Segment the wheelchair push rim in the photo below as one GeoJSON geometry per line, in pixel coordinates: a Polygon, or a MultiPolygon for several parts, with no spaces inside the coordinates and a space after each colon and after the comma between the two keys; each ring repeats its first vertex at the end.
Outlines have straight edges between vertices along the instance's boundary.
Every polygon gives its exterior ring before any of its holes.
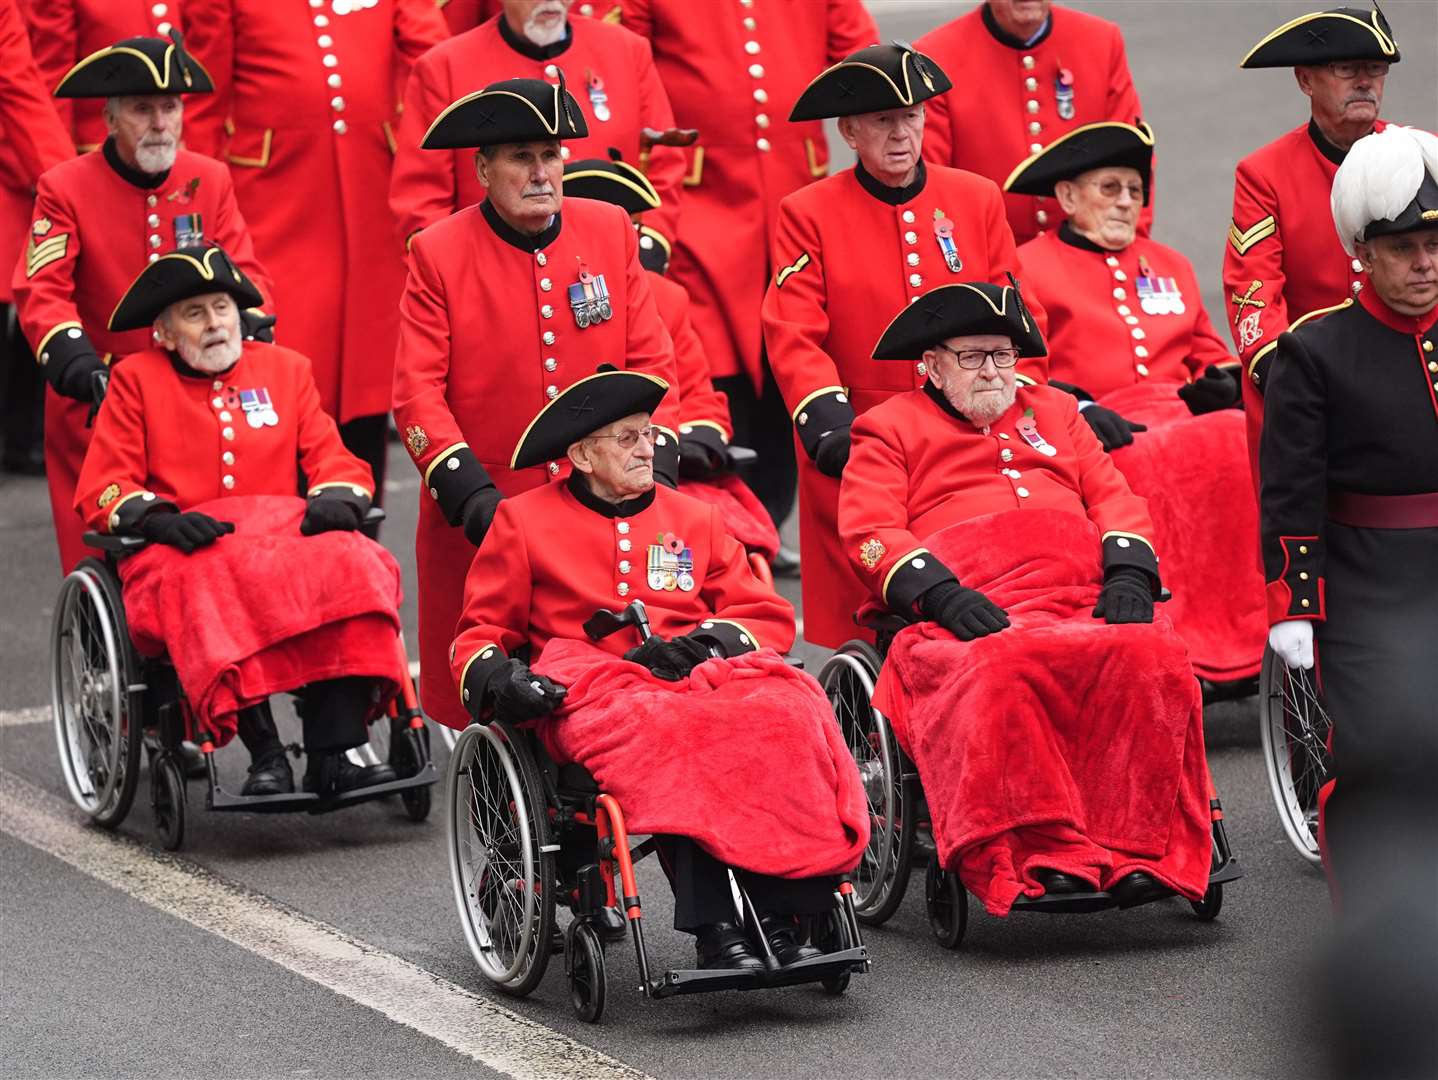
{"type": "Polygon", "coordinates": [[[1267,648],[1261,675],[1261,714],[1260,729],[1267,775],[1281,824],[1294,849],[1307,861],[1317,865],[1321,860],[1318,842],[1318,794],[1332,772],[1327,746],[1331,723],[1319,697],[1310,671],[1289,669],[1279,656],[1267,648]]]}
{"type": "Polygon", "coordinates": [[[51,646],[51,693],[52,715],[61,770],[74,803],[99,824],[115,826],[126,816],[135,793],[142,739],[138,726],[138,706],[126,633],[117,594],[91,560],[84,560],[63,582],[52,623],[51,646]]]}
{"type": "Polygon", "coordinates": [[[548,960],[553,901],[544,869],[547,864],[543,805],[536,785],[528,785],[509,732],[498,725],[473,725],[459,735],[450,767],[449,861],[456,905],[471,953],[486,978],[508,992],[527,993],[538,981],[548,960]]]}

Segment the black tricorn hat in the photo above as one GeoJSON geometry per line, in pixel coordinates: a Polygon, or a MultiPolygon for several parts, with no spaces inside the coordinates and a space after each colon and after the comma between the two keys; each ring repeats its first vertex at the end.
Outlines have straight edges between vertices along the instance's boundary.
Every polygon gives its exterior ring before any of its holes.
{"type": "Polygon", "coordinates": [[[1432,173],[1425,171],[1420,184],[1411,201],[1394,219],[1385,218],[1372,221],[1364,228],[1363,237],[1365,242],[1382,235],[1396,235],[1421,230],[1438,229],[1438,182],[1432,173]]]}
{"type": "Polygon", "coordinates": [[[660,206],[660,197],[646,175],[637,168],[624,161],[619,151],[611,149],[609,160],[595,158],[570,161],[564,167],[563,191],[566,197],[579,197],[607,202],[618,206],[630,214],[639,214],[660,206]]]}
{"type": "Polygon", "coordinates": [[[1109,166],[1130,166],[1141,173],[1145,189],[1144,204],[1148,204],[1154,142],[1153,130],[1141,120],[1134,125],[1112,121],[1087,124],[1070,131],[1020,163],[1002,185],[1006,192],[1042,196],[1053,195],[1056,182],[1073,179],[1086,171],[1109,166]]]}
{"type": "Polygon", "coordinates": [[[514,78],[492,83],[483,89],[459,98],[437,116],[420,143],[423,149],[455,149],[544,140],[582,138],[589,134],[585,119],[575,99],[569,94],[561,70],[557,86],[541,79],[514,78]]]}
{"type": "Polygon", "coordinates": [[[855,115],[911,106],[948,91],[953,85],[936,62],[903,42],[889,45],[875,45],[859,50],[818,75],[799,96],[789,117],[790,121],[802,121],[855,115]]]}
{"type": "Polygon", "coordinates": [[[224,291],[233,296],[241,309],[260,307],[265,303],[258,289],[235,264],[224,250],[218,246],[181,248],[161,257],[146,267],[130,286],[117,305],[109,320],[109,329],[115,332],[147,328],[172,304],[195,296],[224,291]]]}
{"type": "Polygon", "coordinates": [[[1270,33],[1251,49],[1241,62],[1240,67],[1246,69],[1315,65],[1344,60],[1400,62],[1400,55],[1389,24],[1376,5],[1373,10],[1342,7],[1307,14],[1287,22],[1270,33]]]}
{"type": "Polygon", "coordinates": [[[952,337],[969,335],[1000,334],[1009,336],[1022,357],[1044,356],[1048,353],[1043,338],[1015,285],[1000,286],[985,282],[966,282],[946,285],[931,290],[909,304],[886,328],[872,354],[875,360],[918,360],[927,350],[952,337]]]}
{"type": "Polygon", "coordinates": [[[597,373],[577,381],[545,405],[530,423],[516,445],[511,462],[513,470],[534,466],[565,456],[568,447],[608,424],[636,413],[653,413],[670,386],[663,379],[639,372],[619,370],[609,365],[601,365],[597,373]]]}
{"type": "Polygon", "coordinates": [[[179,30],[170,30],[170,40],[154,37],[131,37],[97,51],[80,61],[64,76],[53,95],[60,98],[102,98],[137,95],[208,93],[214,92],[213,80],[203,66],[185,51],[179,30]]]}

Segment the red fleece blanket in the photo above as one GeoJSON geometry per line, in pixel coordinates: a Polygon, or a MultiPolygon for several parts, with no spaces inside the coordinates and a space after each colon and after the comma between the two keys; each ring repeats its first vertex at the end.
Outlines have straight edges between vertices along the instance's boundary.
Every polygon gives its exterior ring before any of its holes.
{"type": "Polygon", "coordinates": [[[640,666],[612,656],[587,643],[556,638],[547,644],[534,669],[570,688],[563,709],[540,723],[539,732],[550,754],[561,763],[577,761],[592,772],[601,789],[617,797],[631,832],[689,836],[721,862],[757,873],[792,878],[844,873],[854,869],[869,837],[867,805],[858,774],[824,694],[816,682],[767,649],[726,660],[707,660],[681,682],[662,682],[640,666]]]}
{"type": "Polygon", "coordinates": [[[1135,492],[1147,499],[1154,524],[1163,580],[1174,596],[1164,609],[1188,647],[1196,673],[1218,683],[1257,675],[1268,631],[1263,578],[1258,565],[1258,514],[1252,484],[1241,482],[1247,473],[1247,439],[1243,412],[1232,409],[1195,417],[1177,395],[1177,382],[1129,386],[1105,396],[1100,404],[1149,427],[1147,432],[1136,433],[1134,444],[1111,455],[1135,492]]]}
{"type": "Polygon", "coordinates": [[[1056,868],[1103,888],[1134,870],[1145,870],[1191,899],[1203,895],[1210,869],[1209,778],[1205,760],[1199,690],[1182,643],[1160,608],[1152,625],[1108,625],[1090,615],[1101,585],[1099,531],[1086,519],[1058,511],[1007,511],[963,523],[926,538],[925,545],[967,585],[981,590],[1010,613],[1010,628],[966,644],[929,622],[910,626],[895,637],[882,670],[875,700],[920,771],[941,859],[994,915],[1005,915],[1018,895],[1041,895],[1033,868],[1056,868]]]}
{"type": "Polygon", "coordinates": [[[401,580],[398,564],[385,549],[357,532],[329,532],[307,537],[298,532],[306,501],[290,496],[229,496],[190,508],[236,524],[235,533],[189,555],[164,545],[152,545],[122,562],[123,597],[132,638],[142,656],[169,655],[194,717],[223,744],[234,734],[237,710],[310,682],[347,675],[385,679],[382,703],[398,688],[403,660],[398,641],[401,580]]]}
{"type": "Polygon", "coordinates": [[[727,531],[749,551],[759,553],[767,560],[773,560],[780,546],[780,537],[768,513],[749,487],[737,476],[731,474],[720,476],[708,481],[681,480],[679,491],[717,507],[723,516],[727,531]]]}

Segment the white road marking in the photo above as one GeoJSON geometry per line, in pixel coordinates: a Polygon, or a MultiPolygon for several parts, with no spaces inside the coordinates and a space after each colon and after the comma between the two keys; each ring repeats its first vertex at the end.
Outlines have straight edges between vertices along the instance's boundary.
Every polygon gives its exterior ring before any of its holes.
{"type": "Polygon", "coordinates": [[[0,729],[46,723],[50,723],[52,718],[50,706],[31,708],[0,712],[0,729]]]}
{"type": "Polygon", "coordinates": [[[82,824],[71,805],[9,772],[0,769],[0,830],[147,904],[239,946],[428,1037],[493,1070],[521,1080],[646,1080],[645,1074],[424,969],[177,858],[162,855],[135,842],[82,824]]]}

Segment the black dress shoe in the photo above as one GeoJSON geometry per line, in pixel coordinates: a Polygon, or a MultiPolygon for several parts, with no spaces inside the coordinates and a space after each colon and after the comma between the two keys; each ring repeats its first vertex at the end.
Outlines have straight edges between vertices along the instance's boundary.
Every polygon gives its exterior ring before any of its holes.
{"type": "Polygon", "coordinates": [[[387,764],[360,767],[354,765],[342,751],[317,755],[311,758],[303,779],[303,790],[320,795],[322,799],[329,799],[346,792],[393,781],[397,778],[394,768],[387,764]]]}
{"type": "Polygon", "coordinates": [[[801,567],[799,554],[791,549],[781,546],[770,563],[771,571],[774,577],[795,578],[799,576],[801,567]]]}
{"type": "Polygon", "coordinates": [[[743,971],[763,971],[763,963],[753,952],[740,927],[732,923],[717,923],[701,927],[696,934],[697,966],[702,969],[729,969],[743,971]]]}
{"type": "Polygon", "coordinates": [[[1173,895],[1173,891],[1148,874],[1140,871],[1135,871],[1124,876],[1109,887],[1109,891],[1115,898],[1121,908],[1128,908],[1154,900],[1173,895]]]}
{"type": "Polygon", "coordinates": [[[294,790],[294,782],[292,772],[282,748],[275,753],[265,755],[251,764],[246,781],[239,793],[243,796],[262,796],[291,794],[294,790]]]}
{"type": "Polygon", "coordinates": [[[1077,877],[1049,868],[1040,867],[1033,870],[1032,875],[1044,888],[1046,896],[1070,894],[1091,891],[1091,886],[1077,877]]]}
{"type": "Polygon", "coordinates": [[[771,950],[781,966],[788,966],[798,961],[810,959],[822,955],[822,949],[801,942],[799,926],[792,918],[770,915],[761,918],[761,924],[771,950]]]}

